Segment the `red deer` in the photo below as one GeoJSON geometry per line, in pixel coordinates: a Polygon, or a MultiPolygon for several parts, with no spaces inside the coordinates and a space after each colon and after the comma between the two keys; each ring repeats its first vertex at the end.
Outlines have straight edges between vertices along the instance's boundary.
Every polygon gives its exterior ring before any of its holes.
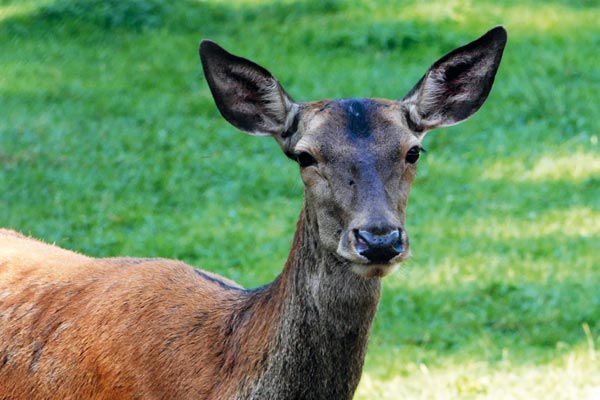
{"type": "Polygon", "coordinates": [[[453,51],[434,63],[412,90],[401,100],[361,98],[295,103],[269,71],[250,61],[231,54],[211,41],[202,41],[199,51],[204,72],[218,109],[227,121],[249,134],[272,136],[287,156],[298,163],[305,195],[289,256],[281,274],[271,283],[250,291],[227,279],[173,260],[134,258],[92,258],[29,238],[10,230],[0,230],[0,399],[351,399],[361,376],[370,329],[380,299],[381,279],[409,256],[409,241],[405,226],[405,210],[424,134],[433,128],[455,124],[468,118],[480,108],[490,92],[506,42],[506,31],[498,26],[476,40],[453,51]]]}

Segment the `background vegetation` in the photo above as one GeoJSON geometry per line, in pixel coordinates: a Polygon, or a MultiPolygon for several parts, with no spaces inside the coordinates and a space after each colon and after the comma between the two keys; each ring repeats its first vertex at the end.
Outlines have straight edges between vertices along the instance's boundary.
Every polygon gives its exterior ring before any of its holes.
{"type": "Polygon", "coordinates": [[[488,104],[470,121],[458,127],[432,132],[424,142],[429,152],[422,158],[407,215],[414,256],[393,277],[387,277],[358,399],[441,398],[600,398],[600,209],[599,96],[600,3],[596,0],[514,0],[352,1],[348,0],[266,1],[184,0],[169,2],[154,0],[0,0],[0,225],[95,256],[132,255],[176,258],[228,276],[251,288],[271,280],[280,272],[289,248],[303,193],[296,166],[281,155],[274,141],[242,135],[220,118],[202,76],[196,48],[201,38],[212,38],[234,52],[251,58],[270,69],[297,100],[345,97],[402,97],[438,57],[501,23],[509,30],[509,44],[488,104]]]}

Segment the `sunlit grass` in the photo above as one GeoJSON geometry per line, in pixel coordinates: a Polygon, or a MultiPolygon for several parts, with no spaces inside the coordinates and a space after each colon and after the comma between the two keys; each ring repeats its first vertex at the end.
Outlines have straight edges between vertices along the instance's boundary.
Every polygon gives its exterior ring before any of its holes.
{"type": "Polygon", "coordinates": [[[485,170],[482,176],[486,179],[506,179],[507,177],[518,182],[526,182],[563,181],[574,182],[596,177],[600,177],[600,150],[597,146],[591,145],[591,147],[596,149],[596,153],[586,153],[575,151],[567,155],[543,155],[536,161],[527,160],[527,163],[520,163],[513,161],[497,161],[485,170]]]}
{"type": "Polygon", "coordinates": [[[0,3],[0,24],[4,20],[11,18],[29,14],[36,9],[40,5],[32,1],[21,1],[23,2],[4,4],[0,3]]]}
{"type": "Polygon", "coordinates": [[[519,240],[538,239],[554,235],[575,237],[573,238],[584,237],[600,236],[600,210],[594,210],[589,207],[578,207],[564,210],[554,210],[544,213],[537,213],[533,209],[527,218],[502,218],[490,217],[485,219],[481,218],[474,221],[466,221],[464,225],[459,226],[454,230],[458,236],[467,238],[474,237],[489,237],[500,240],[519,240]]]}
{"type": "Polygon", "coordinates": [[[470,26],[493,23],[506,25],[515,34],[527,36],[545,34],[567,34],[590,35],[589,31],[585,32],[583,27],[594,28],[600,16],[600,9],[596,7],[575,7],[567,3],[551,2],[553,3],[508,1],[496,2],[482,2],[470,0],[438,0],[425,2],[419,1],[412,2],[390,1],[385,4],[375,1],[366,1],[347,11],[351,15],[357,15],[367,10],[372,19],[378,22],[399,20],[408,21],[420,21],[446,25],[453,23],[470,26]]]}
{"type": "Polygon", "coordinates": [[[368,373],[363,376],[356,399],[400,400],[405,399],[496,399],[500,400],[511,399],[519,400],[544,399],[570,400],[575,399],[593,400],[600,396],[600,364],[598,360],[599,355],[595,349],[581,348],[568,353],[551,363],[545,364],[525,364],[511,361],[511,351],[507,348],[502,359],[498,363],[490,364],[485,362],[456,359],[445,363],[443,367],[429,367],[422,363],[401,366],[405,375],[387,379],[380,379],[368,373]]]}

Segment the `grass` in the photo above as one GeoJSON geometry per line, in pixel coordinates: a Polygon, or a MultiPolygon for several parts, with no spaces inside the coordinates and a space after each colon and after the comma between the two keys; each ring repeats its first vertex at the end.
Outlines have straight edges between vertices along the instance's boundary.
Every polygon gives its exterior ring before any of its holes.
{"type": "Polygon", "coordinates": [[[357,399],[536,398],[577,399],[600,397],[600,167],[598,107],[600,72],[597,65],[600,42],[600,5],[597,0],[399,1],[195,1],[161,2],[157,0],[100,1],[0,0],[0,224],[93,256],[133,255],[177,258],[227,276],[251,288],[274,279],[285,260],[301,203],[302,189],[296,168],[281,154],[273,141],[239,134],[220,118],[203,79],[197,54],[198,40],[209,37],[269,68],[298,101],[330,97],[402,97],[435,59],[500,23],[508,27],[509,41],[493,92],[483,109],[468,123],[430,133],[411,196],[407,221],[414,257],[386,282],[357,399]]]}

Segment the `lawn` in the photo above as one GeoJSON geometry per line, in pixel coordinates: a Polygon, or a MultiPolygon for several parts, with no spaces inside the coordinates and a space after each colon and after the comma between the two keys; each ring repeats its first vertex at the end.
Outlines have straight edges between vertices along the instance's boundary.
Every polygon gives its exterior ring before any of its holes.
{"type": "Polygon", "coordinates": [[[97,257],[121,255],[176,258],[231,278],[250,288],[270,281],[280,272],[290,245],[303,194],[297,167],[283,156],[273,140],[242,135],[220,118],[202,74],[196,48],[201,38],[211,38],[237,54],[249,57],[271,70],[297,101],[345,97],[402,97],[438,57],[501,23],[509,30],[509,40],[493,91],[481,111],[465,124],[429,133],[409,203],[407,221],[413,257],[386,281],[357,399],[534,399],[600,399],[600,66],[600,4],[598,0],[392,1],[308,0],[304,1],[146,0],[0,0],[0,225],[97,257]]]}

